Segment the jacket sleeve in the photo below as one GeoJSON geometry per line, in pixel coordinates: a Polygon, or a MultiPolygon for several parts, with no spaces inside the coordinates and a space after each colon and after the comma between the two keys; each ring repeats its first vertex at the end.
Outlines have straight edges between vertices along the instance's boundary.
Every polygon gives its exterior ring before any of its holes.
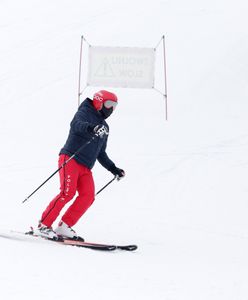
{"type": "Polygon", "coordinates": [[[103,146],[101,151],[98,156],[98,158],[97,158],[99,162],[102,166],[108,170],[109,170],[115,165],[113,161],[109,158],[106,152],[107,142],[107,138],[104,145],[105,146],[103,146]]]}
{"type": "Polygon", "coordinates": [[[74,116],[73,120],[72,120],[70,125],[74,132],[79,135],[85,135],[85,133],[88,133],[88,126],[90,125],[88,121],[87,122],[87,117],[84,111],[80,110],[78,110],[76,114],[74,116]]]}

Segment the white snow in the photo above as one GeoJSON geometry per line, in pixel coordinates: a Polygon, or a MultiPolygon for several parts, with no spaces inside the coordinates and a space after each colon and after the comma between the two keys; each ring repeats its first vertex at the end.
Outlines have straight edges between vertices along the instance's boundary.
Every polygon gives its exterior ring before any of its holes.
{"type": "MultiPolygon", "coordinates": [[[[35,0],[10,1],[2,0],[0,4],[0,110],[1,123],[0,172],[1,191],[0,234],[5,234],[12,229],[22,231],[36,225],[44,208],[58,192],[58,175],[51,180],[25,204],[20,203],[57,168],[57,156],[67,137],[70,121],[77,108],[77,87],[80,38],[82,33],[92,45],[154,47],[164,33],[166,38],[169,122],[165,121],[164,103],[161,95],[151,90],[112,89],[120,98],[118,109],[109,120],[111,132],[108,147],[109,156],[128,174],[124,180],[114,183],[98,196],[94,204],[74,228],[88,240],[113,243],[138,243],[139,249],[134,253],[122,252],[106,253],[58,245],[44,241],[0,239],[0,299],[47,299],[101,299],[211,300],[242,300],[248,298],[248,121],[248,40],[247,1],[201,0],[161,0],[131,1],[35,0]]],[[[93,172],[98,190],[113,177],[97,163],[93,172]]],[[[164,83],[161,74],[156,74],[158,88],[164,83]]],[[[96,89],[88,88],[83,96],[91,96],[96,89]]]]}

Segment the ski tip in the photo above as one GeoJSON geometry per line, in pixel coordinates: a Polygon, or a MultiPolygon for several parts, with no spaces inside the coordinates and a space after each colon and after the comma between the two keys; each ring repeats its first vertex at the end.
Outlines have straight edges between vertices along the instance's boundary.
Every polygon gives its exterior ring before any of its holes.
{"type": "Polygon", "coordinates": [[[129,251],[134,251],[138,249],[138,246],[136,245],[127,245],[123,246],[117,246],[117,249],[129,251]]]}

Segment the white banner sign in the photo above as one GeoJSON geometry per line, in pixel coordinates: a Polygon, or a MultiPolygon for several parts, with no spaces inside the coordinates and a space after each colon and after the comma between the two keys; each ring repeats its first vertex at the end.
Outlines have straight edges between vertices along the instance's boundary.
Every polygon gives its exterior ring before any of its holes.
{"type": "Polygon", "coordinates": [[[154,88],[154,76],[155,54],[155,49],[151,48],[111,47],[100,47],[90,46],[89,51],[89,62],[87,84],[91,86],[105,86],[131,88],[154,88]]]}

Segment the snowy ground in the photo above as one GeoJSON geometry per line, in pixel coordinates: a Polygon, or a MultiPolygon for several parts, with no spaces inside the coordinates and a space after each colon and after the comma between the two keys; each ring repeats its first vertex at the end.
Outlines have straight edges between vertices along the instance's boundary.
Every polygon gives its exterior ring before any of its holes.
{"type": "MultiPolygon", "coordinates": [[[[0,3],[0,112],[1,121],[0,174],[1,188],[0,235],[11,229],[26,230],[31,225],[36,225],[42,211],[58,190],[58,177],[54,178],[24,205],[20,203],[38,185],[57,168],[57,153],[67,137],[69,123],[77,107],[77,84],[80,38],[83,33],[92,45],[155,47],[162,35],[166,35],[169,113],[169,121],[165,122],[163,98],[157,93],[149,90],[111,89],[119,95],[120,105],[109,121],[111,129],[108,152],[110,157],[128,173],[125,180],[114,183],[96,199],[94,205],[74,228],[88,240],[121,243],[137,243],[140,249],[134,253],[117,252],[105,253],[52,244],[45,241],[19,241],[0,238],[0,297],[5,300],[14,299],[94,299],[219,300],[248,300],[248,154],[248,79],[248,40],[247,1],[230,1],[219,0],[199,1],[194,0],[100,1],[67,0],[41,1],[2,1],[0,3]]],[[[93,170],[98,189],[113,177],[97,164],[93,170]]],[[[83,96],[91,96],[95,89],[89,88],[83,96]]],[[[162,84],[161,78],[157,77],[158,86],[162,84]]]]}

